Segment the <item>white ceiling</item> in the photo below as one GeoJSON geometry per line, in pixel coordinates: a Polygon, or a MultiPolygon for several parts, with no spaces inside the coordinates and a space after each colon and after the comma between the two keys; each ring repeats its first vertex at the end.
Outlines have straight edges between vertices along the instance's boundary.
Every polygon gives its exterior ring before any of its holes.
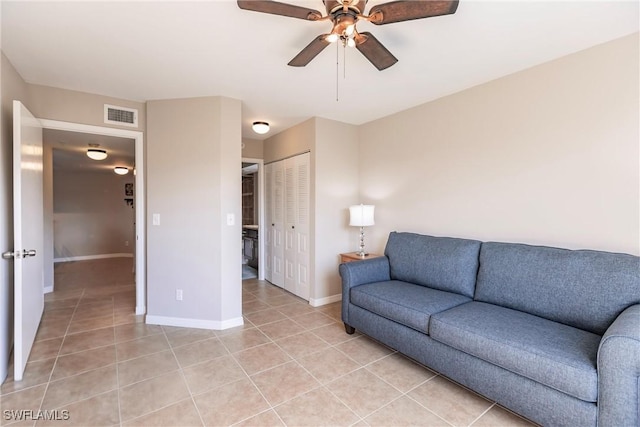
{"type": "MultiPolygon", "coordinates": [[[[358,23],[358,31],[371,31],[400,61],[383,72],[378,71],[355,49],[346,50],[346,78],[343,78],[343,53],[340,47],[340,72],[336,70],[336,48],[330,46],[303,69],[285,65],[316,36],[331,30],[328,22],[313,22],[241,10],[234,1],[198,1],[192,2],[124,1],[38,2],[1,0],[2,50],[27,82],[140,101],[201,96],[224,96],[243,100],[243,137],[263,139],[311,117],[318,116],[354,124],[361,124],[568,54],[638,31],[639,1],[495,1],[461,0],[455,15],[378,26],[365,22],[358,23]],[[272,124],[272,131],[263,137],[250,132],[250,122],[264,119],[272,124]],[[336,74],[340,99],[336,101],[336,74]]],[[[289,2],[323,11],[322,0],[304,1],[289,2]]],[[[387,0],[370,0],[367,6],[383,3],[387,0]]]]}

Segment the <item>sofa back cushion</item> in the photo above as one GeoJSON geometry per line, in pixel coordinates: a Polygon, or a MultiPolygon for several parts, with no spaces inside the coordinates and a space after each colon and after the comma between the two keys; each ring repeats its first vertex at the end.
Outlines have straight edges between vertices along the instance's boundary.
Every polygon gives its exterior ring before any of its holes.
{"type": "Polygon", "coordinates": [[[389,259],[391,280],[398,280],[473,297],[478,266],[478,260],[480,245],[480,241],[443,237],[436,237],[409,233],[391,232],[386,246],[385,254],[389,259]]]}
{"type": "Polygon", "coordinates": [[[632,255],[588,250],[572,250],[516,244],[488,242],[482,244],[475,300],[491,303],[522,311],[602,335],[608,327],[623,310],[631,305],[640,303],[640,258],[632,255]]]}

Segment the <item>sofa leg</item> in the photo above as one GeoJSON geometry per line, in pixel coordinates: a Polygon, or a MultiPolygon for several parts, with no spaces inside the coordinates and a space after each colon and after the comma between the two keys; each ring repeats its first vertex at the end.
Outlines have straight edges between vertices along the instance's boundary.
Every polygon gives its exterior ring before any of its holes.
{"type": "Polygon", "coordinates": [[[355,330],[355,328],[345,323],[344,324],[346,333],[352,335],[350,334],[354,334],[355,330]]]}

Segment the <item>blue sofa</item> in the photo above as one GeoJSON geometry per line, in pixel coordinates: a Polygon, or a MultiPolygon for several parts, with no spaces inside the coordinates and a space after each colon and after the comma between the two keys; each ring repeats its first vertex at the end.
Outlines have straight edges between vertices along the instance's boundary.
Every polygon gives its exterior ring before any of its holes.
{"type": "Polygon", "coordinates": [[[500,243],[392,232],[389,237],[384,257],[343,264],[339,267],[343,285],[342,316],[347,332],[353,334],[354,328],[537,423],[547,426],[639,426],[640,407],[640,258],[632,255],[586,250],[571,250],[506,243],[500,243]]]}

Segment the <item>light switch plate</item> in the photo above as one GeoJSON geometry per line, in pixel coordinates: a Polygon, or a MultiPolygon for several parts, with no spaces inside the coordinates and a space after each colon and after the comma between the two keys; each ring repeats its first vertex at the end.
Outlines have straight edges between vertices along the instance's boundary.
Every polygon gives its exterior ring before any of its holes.
{"type": "Polygon", "coordinates": [[[155,226],[159,226],[160,224],[160,214],[156,213],[154,213],[152,217],[152,224],[155,226]]]}
{"type": "Polygon", "coordinates": [[[235,225],[235,216],[233,213],[229,213],[228,215],[227,213],[227,225],[231,226],[235,225]]]}

